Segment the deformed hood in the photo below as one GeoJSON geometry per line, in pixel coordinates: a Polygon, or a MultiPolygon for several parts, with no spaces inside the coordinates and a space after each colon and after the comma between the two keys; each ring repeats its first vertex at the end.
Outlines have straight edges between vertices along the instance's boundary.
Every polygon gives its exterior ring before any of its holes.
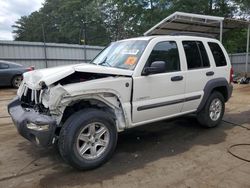
{"type": "Polygon", "coordinates": [[[83,63],[85,64],[79,64],[74,67],[74,70],[80,72],[98,73],[106,74],[117,75],[132,76],[133,72],[132,70],[128,70],[124,69],[110,67],[98,65],[90,64],[83,63]]]}
{"type": "Polygon", "coordinates": [[[24,79],[26,83],[34,88],[38,88],[40,82],[43,82],[48,86],[76,72],[96,73],[114,75],[128,76],[132,76],[133,72],[134,71],[128,70],[115,68],[97,65],[82,63],[82,64],[63,66],[57,67],[44,69],[40,69],[24,73],[24,79]]]}

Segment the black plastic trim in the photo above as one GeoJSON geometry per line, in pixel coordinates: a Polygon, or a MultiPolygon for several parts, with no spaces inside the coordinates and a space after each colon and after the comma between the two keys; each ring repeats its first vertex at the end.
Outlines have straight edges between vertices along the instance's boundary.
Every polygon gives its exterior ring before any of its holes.
{"type": "Polygon", "coordinates": [[[34,109],[30,108],[23,108],[21,105],[21,101],[16,97],[15,99],[8,104],[8,111],[20,135],[34,143],[37,144],[35,141],[35,138],[38,138],[40,147],[41,146],[46,147],[52,144],[52,140],[54,136],[56,125],[56,121],[50,116],[41,114],[35,111],[34,109]],[[28,129],[27,126],[28,123],[33,123],[37,125],[43,126],[44,125],[49,125],[49,129],[47,130],[40,131],[31,129],[28,129]]]}
{"type": "Polygon", "coordinates": [[[203,90],[204,92],[204,94],[201,102],[198,108],[197,107],[197,112],[201,111],[201,110],[204,106],[212,91],[214,89],[217,87],[225,86],[227,89],[227,95],[225,99],[225,101],[226,103],[231,96],[233,88],[231,84],[229,84],[227,80],[224,78],[214,78],[216,79],[209,80],[205,86],[203,90]]]}
{"type": "Polygon", "coordinates": [[[150,109],[155,108],[166,106],[180,103],[185,102],[186,102],[199,99],[201,98],[201,95],[196,95],[198,96],[186,97],[188,98],[179,99],[171,101],[164,102],[158,103],[147,105],[141,106],[137,108],[137,111],[141,111],[150,109]]]}
{"type": "Polygon", "coordinates": [[[214,74],[214,72],[212,71],[210,71],[205,74],[208,76],[213,76],[214,74]]]}
{"type": "Polygon", "coordinates": [[[175,77],[171,77],[171,81],[179,81],[183,80],[183,76],[173,76],[175,77]]]}

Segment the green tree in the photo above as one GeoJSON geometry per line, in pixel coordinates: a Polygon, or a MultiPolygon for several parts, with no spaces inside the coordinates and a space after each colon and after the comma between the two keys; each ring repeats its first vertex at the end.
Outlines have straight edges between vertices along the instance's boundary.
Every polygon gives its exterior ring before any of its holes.
{"type": "Polygon", "coordinates": [[[242,17],[243,19],[247,19],[250,20],[250,1],[248,0],[235,0],[236,5],[239,7],[238,15],[242,17]]]}
{"type": "Polygon", "coordinates": [[[247,29],[237,29],[233,30],[224,34],[223,41],[224,47],[227,49],[228,53],[241,53],[246,52],[246,45],[247,39],[246,41],[247,33],[247,29]]]}
{"type": "Polygon", "coordinates": [[[22,16],[17,22],[16,20],[16,25],[14,25],[15,29],[13,32],[15,35],[15,40],[19,40],[36,41],[42,41],[42,29],[41,25],[36,21],[41,20],[42,17],[40,13],[38,12],[33,12],[32,14],[27,17],[28,16],[22,16]]]}
{"type": "Polygon", "coordinates": [[[102,21],[100,15],[98,8],[99,6],[98,1],[83,0],[46,0],[43,7],[37,12],[35,12],[28,16],[20,18],[13,27],[14,27],[15,40],[39,41],[43,41],[42,28],[43,24],[47,42],[81,43],[82,40],[84,44],[99,45],[104,45],[109,42],[107,34],[102,21]]]}
{"type": "MultiPolygon", "coordinates": [[[[122,0],[45,0],[43,7],[38,11],[34,12],[28,16],[21,17],[12,28],[14,28],[15,40],[38,41],[43,41],[42,26],[43,24],[46,37],[46,42],[73,43],[95,45],[105,45],[112,41],[120,40],[125,38],[141,36],[146,31],[163,19],[172,13],[176,11],[205,14],[228,17],[241,17],[243,20],[249,18],[250,8],[250,0],[122,0]]],[[[226,46],[231,52],[236,51],[242,51],[245,38],[243,36],[246,30],[238,31],[227,32],[224,37],[226,46]],[[240,44],[236,41],[242,41],[240,44]]]]}

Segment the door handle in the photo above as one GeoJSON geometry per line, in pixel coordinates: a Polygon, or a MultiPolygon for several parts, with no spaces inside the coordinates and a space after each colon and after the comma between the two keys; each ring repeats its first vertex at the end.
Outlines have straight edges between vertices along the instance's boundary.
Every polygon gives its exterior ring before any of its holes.
{"type": "Polygon", "coordinates": [[[210,71],[205,74],[208,76],[213,76],[214,74],[214,72],[212,71],[210,71]]]}
{"type": "Polygon", "coordinates": [[[179,81],[183,80],[183,76],[173,76],[175,77],[171,77],[171,81],[179,81]]]}

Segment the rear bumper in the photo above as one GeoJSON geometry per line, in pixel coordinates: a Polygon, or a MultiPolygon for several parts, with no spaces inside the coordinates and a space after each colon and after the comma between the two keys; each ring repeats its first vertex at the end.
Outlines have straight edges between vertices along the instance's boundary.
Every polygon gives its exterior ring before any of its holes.
{"type": "Polygon", "coordinates": [[[8,111],[20,135],[34,143],[45,147],[51,145],[53,140],[56,126],[56,122],[51,116],[45,115],[35,111],[34,109],[30,108],[22,108],[21,103],[18,98],[15,98],[8,106],[8,111]]]}

